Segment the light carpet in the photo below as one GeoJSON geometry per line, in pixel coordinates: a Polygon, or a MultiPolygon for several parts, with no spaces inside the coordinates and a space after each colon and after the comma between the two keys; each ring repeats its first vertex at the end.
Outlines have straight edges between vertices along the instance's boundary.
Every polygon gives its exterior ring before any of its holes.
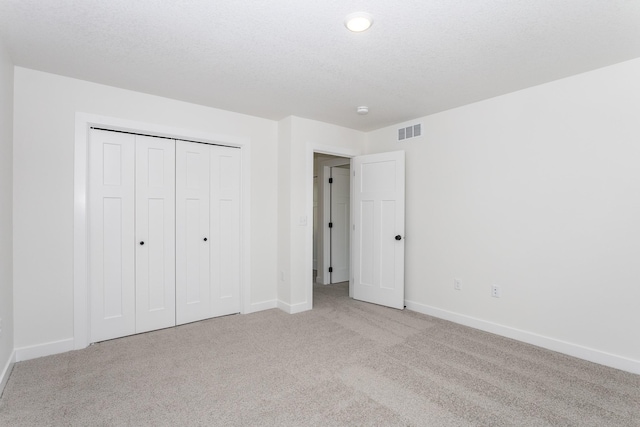
{"type": "Polygon", "coordinates": [[[0,403],[0,426],[427,426],[640,426],[640,376],[616,370],[406,310],[400,311],[352,300],[347,296],[347,284],[314,287],[314,310],[290,316],[276,309],[247,315],[229,316],[100,343],[83,350],[16,363],[0,403]]]}

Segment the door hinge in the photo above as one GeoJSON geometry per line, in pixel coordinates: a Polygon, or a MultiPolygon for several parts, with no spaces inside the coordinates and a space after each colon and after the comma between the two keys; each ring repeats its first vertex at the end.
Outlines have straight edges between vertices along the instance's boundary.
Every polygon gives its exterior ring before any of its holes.
{"type": "Polygon", "coordinates": [[[333,178],[329,178],[329,183],[332,184],[333,182],[333,178]]]}
{"type": "Polygon", "coordinates": [[[329,228],[332,228],[333,227],[333,223],[331,221],[329,224],[329,228]]]}
{"type": "Polygon", "coordinates": [[[329,267],[329,272],[332,273],[333,272],[333,268],[331,267],[329,267]]]}

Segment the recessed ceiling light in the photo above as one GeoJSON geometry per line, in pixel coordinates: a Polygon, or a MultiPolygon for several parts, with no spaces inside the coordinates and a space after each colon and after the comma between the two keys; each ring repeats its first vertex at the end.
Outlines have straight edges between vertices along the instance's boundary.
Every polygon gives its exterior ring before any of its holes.
{"type": "Polygon", "coordinates": [[[350,31],[355,32],[361,32],[366,30],[372,26],[373,20],[372,16],[370,14],[362,12],[358,12],[347,15],[345,19],[345,25],[350,31]]]}

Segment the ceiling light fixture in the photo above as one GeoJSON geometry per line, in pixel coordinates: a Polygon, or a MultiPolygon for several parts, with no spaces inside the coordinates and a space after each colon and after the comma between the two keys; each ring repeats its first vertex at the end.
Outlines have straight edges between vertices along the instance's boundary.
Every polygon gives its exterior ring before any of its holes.
{"type": "Polygon", "coordinates": [[[357,107],[357,113],[360,115],[364,115],[368,114],[369,110],[367,106],[361,106],[357,107]]]}
{"type": "Polygon", "coordinates": [[[355,32],[362,32],[370,28],[373,23],[373,19],[371,15],[367,13],[362,12],[358,12],[347,15],[345,19],[345,25],[350,31],[355,32]]]}

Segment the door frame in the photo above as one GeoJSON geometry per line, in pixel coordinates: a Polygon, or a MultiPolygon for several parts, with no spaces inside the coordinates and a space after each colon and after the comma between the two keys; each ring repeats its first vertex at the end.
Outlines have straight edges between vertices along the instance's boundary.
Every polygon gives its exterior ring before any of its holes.
{"type": "MultiPolygon", "coordinates": [[[[350,148],[307,142],[306,147],[306,172],[305,176],[306,198],[305,204],[306,208],[306,218],[313,218],[313,188],[314,166],[314,153],[332,155],[350,159],[355,156],[362,155],[364,150],[358,150],[350,148]]],[[[301,311],[313,309],[313,291],[314,281],[312,272],[313,270],[313,227],[306,227],[305,240],[305,263],[304,270],[307,276],[305,288],[306,292],[306,306],[301,311]]],[[[351,295],[352,277],[349,278],[350,295],[351,295]]]]}
{"type": "Polygon", "coordinates": [[[89,134],[91,127],[98,127],[103,129],[128,132],[175,139],[181,139],[204,143],[237,147],[241,149],[241,195],[240,199],[241,233],[241,258],[240,279],[241,313],[250,313],[250,291],[251,287],[250,262],[250,139],[243,137],[221,135],[124,119],[77,112],[75,118],[74,177],[74,255],[73,279],[74,329],[73,345],[74,349],[81,349],[90,345],[90,325],[88,267],[88,156],[89,134]]]}

